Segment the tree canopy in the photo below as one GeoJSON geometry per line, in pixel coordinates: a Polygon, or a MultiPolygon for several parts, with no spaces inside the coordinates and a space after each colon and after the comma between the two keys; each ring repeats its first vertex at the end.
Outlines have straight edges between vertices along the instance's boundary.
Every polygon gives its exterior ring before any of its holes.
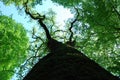
{"type": "Polygon", "coordinates": [[[14,71],[15,67],[16,67],[20,66],[26,58],[27,54],[28,42],[28,38],[26,34],[26,32],[22,25],[18,23],[17,23],[12,19],[6,16],[2,15],[0,15],[0,80],[9,80],[14,73],[15,73],[15,69],[14,71]]]}
{"type": "MultiPolygon", "coordinates": [[[[57,4],[64,6],[66,8],[70,9],[72,14],[74,14],[74,18],[70,19],[68,19],[68,21],[64,22],[67,24],[64,26],[64,30],[59,28],[62,26],[56,26],[57,23],[55,23],[55,13],[50,14],[51,12],[47,14],[46,12],[45,17],[46,17],[44,22],[47,26],[49,30],[52,37],[60,41],[63,41],[63,43],[67,43],[68,41],[73,42],[74,40],[75,45],[71,47],[73,47],[81,51],[90,58],[94,60],[98,63],[103,67],[115,75],[116,75],[120,76],[120,66],[119,68],[120,62],[120,18],[120,1],[118,0],[74,0],[50,0],[57,4]]],[[[37,32],[34,27],[32,33],[32,38],[34,39],[33,43],[31,45],[31,52],[32,50],[34,54],[35,52],[35,56],[38,57],[38,55],[41,57],[40,55],[45,55],[46,48],[45,44],[46,40],[43,32],[41,29],[37,32]]],[[[38,16],[37,11],[33,11],[31,9],[34,9],[37,4],[41,4],[42,2],[42,0],[34,0],[26,1],[28,0],[22,0],[19,2],[16,0],[15,1],[11,0],[6,0],[8,1],[3,0],[4,3],[6,4],[10,4],[15,3],[16,7],[19,6],[19,8],[22,4],[22,10],[24,7],[24,11],[26,9],[26,10],[26,14],[28,9],[32,11],[29,11],[36,14],[35,16],[38,16]],[[27,10],[26,7],[25,8],[25,3],[27,2],[30,4],[27,10]]],[[[63,16],[62,14],[61,17],[63,16]]]]}

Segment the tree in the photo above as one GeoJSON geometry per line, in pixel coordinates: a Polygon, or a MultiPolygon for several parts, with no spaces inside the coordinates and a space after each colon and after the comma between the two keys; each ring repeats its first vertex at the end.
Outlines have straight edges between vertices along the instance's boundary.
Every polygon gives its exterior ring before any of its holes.
{"type": "Polygon", "coordinates": [[[26,36],[26,32],[22,25],[17,23],[12,19],[6,16],[2,15],[0,15],[0,80],[9,80],[15,72],[14,70],[16,66],[17,67],[20,66],[26,58],[27,54],[28,42],[28,37],[26,36]]]}
{"type": "MultiPolygon", "coordinates": [[[[61,40],[67,42],[65,43],[70,43],[74,42],[77,44],[73,46],[71,46],[78,49],[83,52],[89,57],[94,60],[102,66],[111,72],[117,75],[119,75],[120,73],[120,67],[119,69],[120,61],[119,55],[120,49],[119,51],[120,38],[119,33],[120,35],[120,25],[119,16],[120,18],[119,8],[120,2],[117,0],[112,0],[108,1],[102,0],[91,0],[87,1],[83,0],[70,1],[60,0],[51,0],[57,3],[61,4],[66,7],[71,8],[71,11],[74,15],[75,13],[74,19],[69,19],[69,20],[66,24],[65,31],[61,30],[57,30],[56,27],[52,28],[53,33],[49,33],[53,35],[51,36],[57,39],[57,40],[61,40]],[[57,36],[56,38],[55,32],[65,33],[65,36],[57,36]],[[68,37],[69,36],[71,37],[68,37]]],[[[21,3],[24,7],[26,11],[27,14],[30,14],[31,18],[37,20],[41,18],[46,20],[43,22],[48,26],[46,27],[51,27],[48,25],[52,23],[47,24],[46,18],[45,18],[38,13],[36,12],[37,13],[31,15],[31,8],[32,6],[27,7],[25,4],[28,3],[33,3],[28,1],[24,3],[21,3]]],[[[44,42],[39,35],[37,37],[36,35],[36,40],[40,39],[44,42]]],[[[35,50],[40,51],[41,47],[39,47],[35,50]]],[[[50,48],[54,50],[54,48],[50,47],[50,48]]],[[[39,23],[43,24],[40,22],[39,22],[39,23]]],[[[54,25],[55,24],[51,25],[54,26],[54,25]]],[[[50,38],[49,36],[48,39],[50,38]]],[[[49,46],[51,46],[50,44],[49,46]]],[[[33,2],[34,4],[34,1],[33,2]]],[[[49,40],[48,41],[49,43],[49,40]]]]}
{"type": "Polygon", "coordinates": [[[120,14],[119,9],[120,1],[116,0],[109,0],[111,1],[103,0],[91,0],[87,1],[83,0],[78,0],[73,2],[71,1],[51,0],[57,3],[66,7],[76,7],[76,9],[73,9],[72,12],[74,12],[77,8],[79,15],[79,16],[75,24],[74,25],[73,29],[75,29],[74,34],[77,33],[77,41],[79,41],[77,46],[79,46],[83,52],[87,53],[87,55],[93,59],[105,68],[114,73],[119,75],[120,74],[119,70],[120,72],[119,64],[120,66],[119,60],[120,58],[118,57],[119,55],[119,47],[120,41],[119,43],[120,37],[120,14]],[[97,59],[96,57],[97,55],[97,59]]]}

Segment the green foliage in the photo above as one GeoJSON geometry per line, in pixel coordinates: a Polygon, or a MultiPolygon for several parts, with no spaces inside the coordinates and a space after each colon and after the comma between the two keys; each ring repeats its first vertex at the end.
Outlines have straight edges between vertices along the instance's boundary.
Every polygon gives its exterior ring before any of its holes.
{"type": "MultiPolygon", "coordinates": [[[[27,0],[19,0],[21,1],[15,0],[1,0],[5,5],[9,5],[14,3],[16,6],[19,6],[24,4],[27,0]]],[[[36,5],[37,4],[41,4],[42,2],[42,0],[28,0],[28,2],[32,4],[32,6],[36,5]]]]}
{"type": "Polygon", "coordinates": [[[0,80],[9,80],[14,73],[14,71],[15,67],[20,66],[21,62],[22,64],[27,55],[28,41],[28,37],[26,36],[26,32],[22,25],[15,22],[15,21],[8,17],[4,16],[0,16],[0,80]]]}
{"type": "Polygon", "coordinates": [[[69,7],[74,6],[78,4],[79,4],[79,2],[83,1],[81,0],[50,0],[52,1],[60,4],[66,6],[64,7],[69,7]]]}
{"type": "MultiPolygon", "coordinates": [[[[64,6],[65,7],[72,8],[71,10],[74,15],[78,14],[78,13],[74,13],[76,12],[73,8],[75,6],[79,13],[79,18],[78,16],[77,22],[75,22],[73,29],[74,36],[74,40],[76,36],[76,48],[82,51],[88,56],[93,59],[102,66],[111,72],[117,75],[120,75],[120,66],[119,68],[120,62],[120,40],[120,0],[52,0],[52,1],[64,6]]],[[[67,29],[66,32],[58,29],[59,28],[55,26],[55,23],[53,13],[49,12],[48,15],[46,14],[48,18],[45,22],[51,33],[54,38],[56,37],[56,30],[60,31],[59,32],[59,34],[63,34],[63,32],[66,34],[61,36],[63,40],[60,41],[66,41],[69,35],[71,35],[67,32],[69,32],[68,28],[69,28],[71,20],[66,23],[69,23],[65,26],[68,26],[64,29],[67,29]],[[49,27],[50,25],[54,26],[55,27],[49,27]]],[[[23,4],[23,0],[19,1],[15,0],[1,0],[6,4],[10,4],[14,2],[17,5],[19,5],[23,4]]],[[[35,4],[40,3],[38,2],[42,0],[31,0],[30,4],[31,3],[35,5],[35,4]]],[[[9,37],[5,37],[3,43],[5,43],[10,40],[5,40],[9,37]]],[[[62,39],[60,37],[57,33],[58,38],[55,39],[62,39]]],[[[44,45],[43,47],[42,45],[43,48],[40,49],[40,51],[44,50],[44,45]]],[[[41,31],[40,31],[42,35],[43,35],[45,34],[41,31]]],[[[43,54],[46,52],[39,52],[43,54]]],[[[1,24],[0,26],[4,26],[5,25],[1,24]]],[[[2,30],[0,31],[4,32],[4,30],[2,30]]],[[[46,37],[42,36],[42,38],[44,38],[46,37]]],[[[37,44],[40,45],[37,42],[35,45],[37,44]]],[[[9,34],[8,32],[8,34],[8,35],[13,36],[9,34]]],[[[44,41],[43,40],[43,45],[44,43],[44,41]]],[[[10,49],[9,52],[11,51],[10,49]]],[[[0,29],[2,29],[1,27],[0,29]]],[[[5,34],[7,35],[7,33],[5,34]]],[[[42,39],[44,40],[46,39],[42,39]]]]}
{"type": "MultiPolygon", "coordinates": [[[[77,42],[76,46],[79,46],[76,48],[78,48],[83,51],[86,55],[93,59],[105,68],[110,71],[114,73],[115,74],[119,75],[120,73],[120,69],[119,67],[120,63],[120,59],[119,55],[120,51],[119,49],[120,43],[120,14],[119,10],[120,2],[119,0],[109,0],[111,1],[105,0],[69,0],[51,0],[66,7],[75,7],[78,9],[79,14],[78,20],[74,25],[74,34],[75,34],[77,38],[77,42]]],[[[74,15],[78,14],[78,13],[75,13],[75,10],[72,9],[72,13],[76,14],[74,15]]]]}

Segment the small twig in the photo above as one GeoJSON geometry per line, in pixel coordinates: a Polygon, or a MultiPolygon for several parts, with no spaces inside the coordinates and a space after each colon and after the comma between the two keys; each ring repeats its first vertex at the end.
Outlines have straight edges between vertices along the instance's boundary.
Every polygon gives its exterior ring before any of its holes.
{"type": "Polygon", "coordinates": [[[54,32],[54,33],[59,32],[66,32],[68,31],[61,30],[57,30],[55,31],[54,32]]]}
{"type": "Polygon", "coordinates": [[[43,43],[38,47],[37,48],[35,54],[36,57],[37,55],[37,54],[40,49],[43,45],[43,43]]]}
{"type": "Polygon", "coordinates": [[[120,14],[114,6],[112,6],[117,15],[118,15],[118,16],[120,20],[120,14]]]}
{"type": "Polygon", "coordinates": [[[32,35],[32,38],[37,40],[38,39],[42,41],[44,44],[44,41],[41,37],[36,35],[32,35]]]}
{"type": "Polygon", "coordinates": [[[113,29],[120,31],[120,28],[116,28],[116,27],[113,29]]]}
{"type": "Polygon", "coordinates": [[[113,9],[118,16],[119,20],[120,18],[120,14],[115,7],[111,1],[110,4],[111,4],[113,9]]]}
{"type": "Polygon", "coordinates": [[[39,56],[33,56],[29,57],[21,67],[25,67],[28,61],[29,63],[29,60],[33,59],[31,58],[41,57],[39,56]]]}

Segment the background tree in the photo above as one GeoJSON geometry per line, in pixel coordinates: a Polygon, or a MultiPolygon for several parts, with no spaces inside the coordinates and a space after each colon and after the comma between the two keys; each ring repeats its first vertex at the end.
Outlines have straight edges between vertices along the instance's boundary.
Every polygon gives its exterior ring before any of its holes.
{"type": "Polygon", "coordinates": [[[13,20],[12,19],[12,18],[7,17],[3,15],[0,15],[0,80],[10,80],[10,79],[15,72],[15,67],[17,67],[21,65],[26,58],[27,56],[28,42],[28,38],[26,34],[26,32],[22,25],[18,23],[17,23],[13,20]]]}

